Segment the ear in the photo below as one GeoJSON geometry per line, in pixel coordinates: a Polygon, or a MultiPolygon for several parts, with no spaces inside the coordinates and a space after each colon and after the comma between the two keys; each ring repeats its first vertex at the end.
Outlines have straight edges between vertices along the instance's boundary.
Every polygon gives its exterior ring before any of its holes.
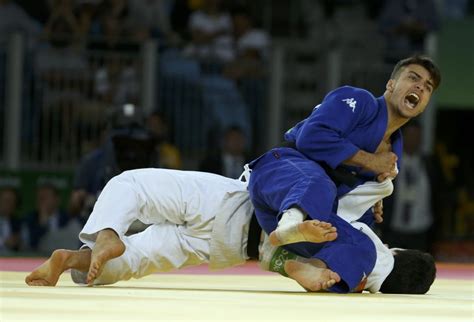
{"type": "Polygon", "coordinates": [[[390,92],[393,92],[394,90],[395,85],[395,81],[392,79],[391,79],[387,82],[386,86],[386,90],[390,92]]]}

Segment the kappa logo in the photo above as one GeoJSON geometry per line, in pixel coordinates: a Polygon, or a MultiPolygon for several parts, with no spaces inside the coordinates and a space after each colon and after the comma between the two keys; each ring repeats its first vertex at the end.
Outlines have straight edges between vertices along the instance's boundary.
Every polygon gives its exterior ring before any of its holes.
{"type": "Polygon", "coordinates": [[[357,101],[353,98],[347,98],[342,100],[343,101],[347,104],[348,104],[348,106],[352,108],[352,112],[354,112],[356,107],[357,101]]]}

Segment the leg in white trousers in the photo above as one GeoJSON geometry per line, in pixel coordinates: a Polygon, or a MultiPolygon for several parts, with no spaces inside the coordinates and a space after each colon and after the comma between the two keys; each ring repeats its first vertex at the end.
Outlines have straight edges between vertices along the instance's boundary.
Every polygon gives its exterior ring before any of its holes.
{"type": "MultiPolygon", "coordinates": [[[[124,254],[117,258],[112,259],[105,264],[101,275],[94,281],[94,285],[112,284],[118,281],[125,280],[132,278],[140,278],[147,275],[158,272],[164,272],[189,266],[197,265],[209,262],[209,240],[187,236],[177,225],[167,223],[152,225],[142,232],[129,236],[125,236],[121,238],[126,247],[124,254]]],[[[87,274],[74,270],[72,275],[75,282],[85,284],[85,278],[87,274]]]]}
{"type": "MultiPolygon", "coordinates": [[[[98,232],[104,229],[113,229],[124,243],[126,248],[125,252],[119,257],[111,260],[105,264],[101,275],[95,280],[94,284],[109,284],[132,278],[139,278],[155,272],[162,272],[208,262],[210,255],[210,241],[214,217],[210,213],[205,211],[196,215],[186,213],[180,207],[182,203],[179,196],[182,188],[179,182],[162,170],[155,170],[149,173],[138,170],[127,172],[111,180],[103,190],[89,219],[80,234],[80,238],[86,247],[93,248],[98,232]],[[151,225],[145,231],[129,236],[124,236],[129,226],[136,219],[151,225]],[[153,180],[146,180],[150,173],[154,175],[153,180]],[[159,202],[154,202],[149,198],[159,198],[159,202]]],[[[73,270],[73,280],[78,283],[85,283],[85,274],[73,270]]]]}

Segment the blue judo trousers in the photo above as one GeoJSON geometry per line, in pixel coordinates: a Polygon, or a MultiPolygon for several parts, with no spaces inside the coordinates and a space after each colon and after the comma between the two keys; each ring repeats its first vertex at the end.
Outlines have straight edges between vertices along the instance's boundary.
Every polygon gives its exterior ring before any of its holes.
{"type": "Polygon", "coordinates": [[[370,274],[375,264],[376,256],[375,246],[369,237],[355,229],[348,223],[336,215],[334,210],[337,209],[336,187],[334,183],[317,163],[309,161],[296,150],[289,148],[275,148],[251,164],[252,172],[249,183],[249,193],[254,205],[257,219],[264,231],[269,234],[277,228],[280,214],[285,210],[295,206],[303,210],[310,218],[328,222],[337,228],[338,238],[333,242],[315,243],[305,242],[285,245],[284,248],[302,257],[319,259],[325,262],[330,269],[338,273],[341,277],[341,282],[333,286],[330,290],[334,292],[345,293],[355,290],[364,277],[370,274]],[[272,209],[279,209],[278,213],[272,209]]]}

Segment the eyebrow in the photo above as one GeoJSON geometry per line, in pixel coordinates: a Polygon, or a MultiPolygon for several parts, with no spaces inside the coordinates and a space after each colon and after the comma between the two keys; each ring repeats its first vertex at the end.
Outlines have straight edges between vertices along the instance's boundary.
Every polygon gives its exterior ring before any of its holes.
{"type": "MultiPolygon", "coordinates": [[[[422,79],[422,76],[414,71],[411,71],[410,69],[409,73],[415,74],[418,78],[422,79]]],[[[427,82],[433,89],[434,87],[433,83],[429,80],[427,80],[427,82]]]]}

